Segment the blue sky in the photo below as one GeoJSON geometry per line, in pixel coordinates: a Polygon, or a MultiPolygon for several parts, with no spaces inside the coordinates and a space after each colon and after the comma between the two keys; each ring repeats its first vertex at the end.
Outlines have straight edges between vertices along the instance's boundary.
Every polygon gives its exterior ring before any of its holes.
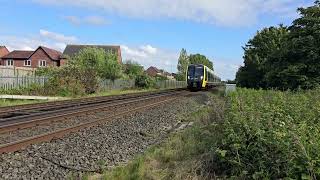
{"type": "Polygon", "coordinates": [[[235,73],[243,61],[243,53],[242,46],[261,28],[282,23],[288,25],[298,16],[296,9],[301,6],[311,5],[313,0],[191,0],[60,0],[0,0],[1,21],[0,36],[0,45],[6,45],[10,50],[19,49],[33,49],[40,45],[50,47],[62,51],[66,44],[90,44],[121,45],[123,59],[131,59],[140,63],[146,67],[153,65],[175,73],[177,61],[181,48],[186,48],[189,53],[200,53],[205,55],[213,61],[216,73],[224,79],[234,79],[235,73]]]}

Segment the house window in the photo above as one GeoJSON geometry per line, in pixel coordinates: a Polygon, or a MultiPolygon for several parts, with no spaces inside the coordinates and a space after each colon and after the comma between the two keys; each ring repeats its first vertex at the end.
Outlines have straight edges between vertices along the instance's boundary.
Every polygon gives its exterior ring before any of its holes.
{"type": "Polygon", "coordinates": [[[24,62],[24,66],[31,66],[31,60],[25,60],[24,62]]]}
{"type": "Polygon", "coordinates": [[[14,61],[12,60],[7,60],[6,62],[8,63],[5,65],[10,66],[14,66],[14,61]]]}
{"type": "Polygon", "coordinates": [[[46,67],[47,64],[45,60],[40,60],[39,63],[39,67],[46,67]]]}

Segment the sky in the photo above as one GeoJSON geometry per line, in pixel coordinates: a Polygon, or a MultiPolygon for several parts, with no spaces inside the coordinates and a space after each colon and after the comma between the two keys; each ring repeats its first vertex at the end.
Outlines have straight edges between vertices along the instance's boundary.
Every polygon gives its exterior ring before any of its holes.
{"type": "Polygon", "coordinates": [[[132,60],[141,64],[146,68],[152,65],[170,72],[177,72],[176,68],[180,51],[184,47],[190,55],[198,53],[205,55],[214,63],[214,72],[223,79],[234,79],[237,70],[243,63],[243,46],[262,28],[281,24],[290,25],[293,19],[298,18],[297,7],[312,5],[313,0],[0,0],[0,15],[1,19],[0,38],[0,45],[5,45],[11,50],[32,50],[41,45],[58,50],[62,52],[67,44],[88,44],[111,45],[121,45],[123,60],[132,60]]]}

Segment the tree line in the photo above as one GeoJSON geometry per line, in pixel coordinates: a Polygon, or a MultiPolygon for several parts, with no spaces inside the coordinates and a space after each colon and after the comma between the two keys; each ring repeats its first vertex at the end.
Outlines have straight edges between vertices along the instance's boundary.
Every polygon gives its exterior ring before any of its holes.
{"type": "Polygon", "coordinates": [[[187,50],[183,48],[180,53],[179,60],[178,58],[178,63],[177,67],[178,71],[176,78],[177,80],[181,81],[185,81],[186,79],[186,72],[189,64],[201,64],[205,65],[211,69],[213,70],[213,64],[206,56],[199,54],[192,54],[188,55],[187,50]]]}
{"type": "Polygon", "coordinates": [[[238,86],[249,88],[276,89],[285,90],[289,89],[293,90],[300,89],[311,89],[319,87],[320,81],[320,1],[318,0],[312,6],[304,8],[298,8],[298,10],[300,17],[294,20],[291,26],[286,26],[282,25],[265,28],[260,31],[243,47],[244,51],[244,66],[240,67],[236,75],[236,82],[238,86]]]}

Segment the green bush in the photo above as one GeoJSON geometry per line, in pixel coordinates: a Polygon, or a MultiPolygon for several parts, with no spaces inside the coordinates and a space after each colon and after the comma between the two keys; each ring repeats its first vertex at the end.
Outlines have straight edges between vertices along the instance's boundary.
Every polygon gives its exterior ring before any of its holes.
{"type": "Polygon", "coordinates": [[[215,162],[211,167],[217,172],[228,177],[244,178],[248,179],[277,179],[282,178],[305,179],[313,179],[320,178],[320,111],[320,90],[316,90],[304,92],[286,92],[239,89],[238,91],[230,94],[228,98],[228,105],[225,121],[219,125],[219,129],[223,129],[221,137],[217,139],[217,143],[211,160],[215,162]]]}
{"type": "Polygon", "coordinates": [[[154,79],[146,74],[144,74],[136,76],[135,82],[135,86],[141,88],[150,88],[155,87],[155,85],[156,83],[154,79]]]}

